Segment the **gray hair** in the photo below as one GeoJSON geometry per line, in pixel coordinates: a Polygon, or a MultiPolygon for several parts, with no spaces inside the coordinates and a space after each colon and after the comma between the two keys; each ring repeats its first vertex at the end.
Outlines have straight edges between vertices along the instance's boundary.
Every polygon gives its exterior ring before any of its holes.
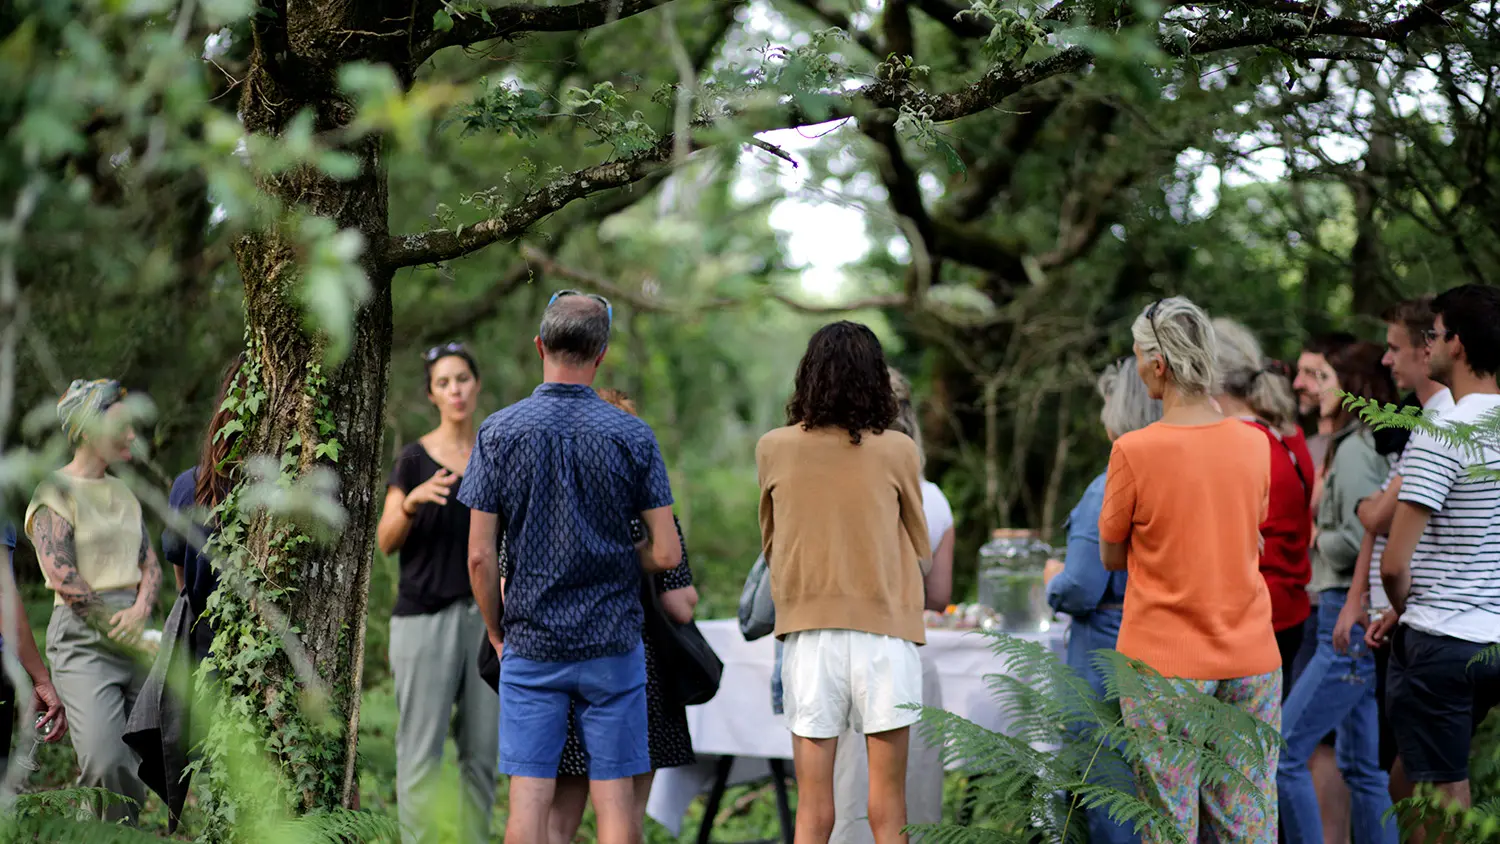
{"type": "Polygon", "coordinates": [[[1215,318],[1212,323],[1216,340],[1216,362],[1219,391],[1246,403],[1254,413],[1278,430],[1286,430],[1296,423],[1297,401],[1289,381],[1279,373],[1272,371],[1259,343],[1249,329],[1237,322],[1224,318],[1215,318]]]}
{"type": "Polygon", "coordinates": [[[1197,396],[1214,392],[1216,343],[1212,324],[1204,311],[1185,297],[1171,297],[1154,302],[1137,318],[1132,327],[1133,340],[1142,354],[1148,357],[1157,356],[1163,359],[1170,379],[1183,394],[1197,396]]]}
{"type": "Polygon", "coordinates": [[[1145,384],[1141,379],[1137,370],[1136,357],[1128,356],[1117,363],[1107,367],[1098,379],[1097,389],[1104,402],[1100,415],[1100,420],[1108,432],[1117,437],[1145,427],[1161,419],[1163,412],[1161,401],[1151,398],[1145,384]]]}
{"type": "Polygon", "coordinates": [[[607,306],[591,296],[569,295],[558,298],[546,309],[541,323],[539,335],[546,352],[564,363],[579,366],[591,364],[602,354],[609,340],[610,320],[607,306]]]}
{"type": "Polygon", "coordinates": [[[897,431],[910,437],[916,444],[921,462],[925,467],[925,455],[921,430],[913,402],[911,385],[907,378],[894,367],[888,367],[891,386],[897,400],[898,410],[896,417],[889,426],[890,430],[897,431]]]}

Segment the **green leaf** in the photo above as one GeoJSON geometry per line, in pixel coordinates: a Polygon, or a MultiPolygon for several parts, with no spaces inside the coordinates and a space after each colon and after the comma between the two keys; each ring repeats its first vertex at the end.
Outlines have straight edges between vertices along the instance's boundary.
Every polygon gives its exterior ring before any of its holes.
{"type": "Polygon", "coordinates": [[[965,163],[959,155],[956,149],[950,144],[942,140],[938,140],[936,143],[939,150],[943,153],[945,161],[951,175],[957,175],[966,174],[967,170],[965,163]]]}
{"type": "Polygon", "coordinates": [[[337,439],[320,443],[315,450],[315,457],[322,459],[327,459],[335,463],[339,462],[339,457],[341,446],[337,439]]]}
{"type": "Polygon", "coordinates": [[[439,9],[434,13],[433,20],[433,27],[436,32],[445,32],[449,31],[453,28],[454,22],[452,17],[446,9],[439,9]]]}
{"type": "Polygon", "coordinates": [[[360,169],[359,159],[352,155],[341,151],[330,151],[320,155],[318,163],[319,169],[334,179],[341,181],[350,181],[359,175],[360,169]]]}

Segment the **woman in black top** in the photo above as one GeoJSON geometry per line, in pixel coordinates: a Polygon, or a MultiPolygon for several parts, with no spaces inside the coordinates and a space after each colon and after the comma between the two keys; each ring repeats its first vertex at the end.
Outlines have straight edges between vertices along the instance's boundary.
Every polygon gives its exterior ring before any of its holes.
{"type": "Polygon", "coordinates": [[[425,839],[433,825],[427,813],[454,707],[458,706],[456,737],[463,788],[460,821],[462,840],[487,843],[496,781],[498,745],[498,694],[479,677],[476,658],[485,627],[472,597],[467,566],[469,511],[455,496],[475,441],[474,411],[480,387],[476,361],[460,343],[430,348],[425,357],[428,396],[439,412],[439,426],[402,450],[391,475],[376,539],[383,553],[401,555],[398,594],[391,623],[389,655],[396,687],[398,722],[396,741],[398,809],[405,843],[425,839]]]}

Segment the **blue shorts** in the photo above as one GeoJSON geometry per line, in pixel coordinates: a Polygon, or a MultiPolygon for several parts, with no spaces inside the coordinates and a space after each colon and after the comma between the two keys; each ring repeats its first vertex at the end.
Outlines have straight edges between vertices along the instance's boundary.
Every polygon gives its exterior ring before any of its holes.
{"type": "Polygon", "coordinates": [[[548,779],[556,778],[568,732],[570,703],[575,703],[581,740],[589,762],[589,779],[599,781],[631,777],[652,771],[648,743],[645,660],[642,644],[625,654],[575,662],[541,662],[519,657],[506,648],[501,661],[499,749],[501,774],[548,779]]]}

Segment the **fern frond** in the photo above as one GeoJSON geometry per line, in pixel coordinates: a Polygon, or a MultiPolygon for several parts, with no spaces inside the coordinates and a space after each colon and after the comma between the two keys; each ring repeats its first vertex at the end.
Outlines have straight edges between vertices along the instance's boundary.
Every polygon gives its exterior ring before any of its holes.
{"type": "Polygon", "coordinates": [[[395,819],[365,811],[340,810],[320,811],[308,814],[275,827],[275,841],[290,844],[393,844],[400,841],[400,828],[395,819]]]}
{"type": "Polygon", "coordinates": [[[22,816],[12,814],[0,819],[0,844],[33,844],[38,841],[53,844],[160,844],[161,839],[127,826],[95,820],[54,814],[22,816]]]}
{"type": "Polygon", "coordinates": [[[1378,402],[1344,393],[1343,407],[1357,413],[1359,417],[1374,429],[1397,428],[1424,433],[1470,458],[1472,462],[1467,468],[1470,477],[1488,480],[1500,480],[1500,470],[1489,467],[1485,455],[1486,450],[1500,449],[1500,409],[1490,410],[1473,423],[1435,421],[1437,416],[1424,413],[1420,408],[1409,407],[1399,408],[1391,404],[1382,405],[1378,402]]]}
{"type": "Polygon", "coordinates": [[[1032,844],[1033,835],[1008,830],[980,827],[949,825],[921,824],[908,826],[906,830],[911,841],[920,844],[1032,844]]]}

